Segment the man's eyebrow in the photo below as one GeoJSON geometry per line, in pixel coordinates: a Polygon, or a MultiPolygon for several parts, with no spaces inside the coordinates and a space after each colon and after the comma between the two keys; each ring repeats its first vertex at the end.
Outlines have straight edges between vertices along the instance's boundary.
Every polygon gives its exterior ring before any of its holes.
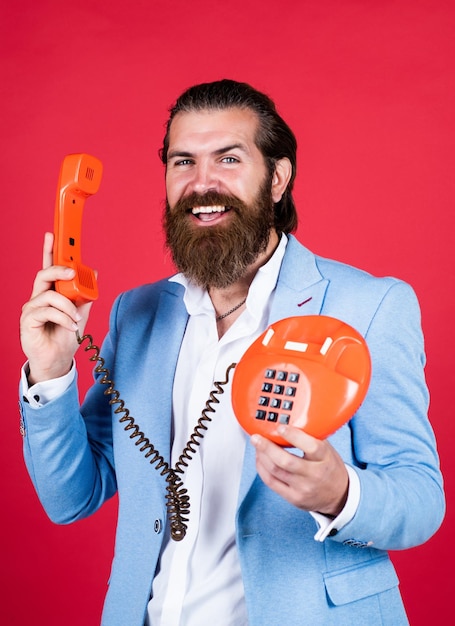
{"type": "Polygon", "coordinates": [[[229,145],[225,147],[218,149],[213,152],[213,154],[218,156],[232,150],[238,149],[246,153],[249,152],[247,148],[244,144],[240,143],[236,143],[236,144],[229,145]]]}
{"type": "MultiPolygon", "coordinates": [[[[238,149],[246,153],[250,153],[246,146],[242,143],[237,143],[217,149],[211,153],[217,157],[232,150],[238,149]]],[[[169,160],[175,158],[192,158],[196,155],[188,151],[180,150],[173,150],[168,153],[167,158],[169,160]]]]}
{"type": "Polygon", "coordinates": [[[183,157],[190,158],[194,156],[192,153],[186,151],[174,150],[175,151],[168,152],[167,157],[168,160],[174,158],[179,157],[183,157]]]}

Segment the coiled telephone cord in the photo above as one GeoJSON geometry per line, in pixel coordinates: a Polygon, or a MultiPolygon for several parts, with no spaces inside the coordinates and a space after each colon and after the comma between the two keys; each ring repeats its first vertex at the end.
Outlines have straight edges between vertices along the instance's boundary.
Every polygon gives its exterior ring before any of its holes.
{"type": "Polygon", "coordinates": [[[107,385],[103,395],[110,396],[109,402],[111,406],[118,405],[114,410],[114,414],[122,414],[118,421],[125,424],[124,431],[134,431],[129,435],[130,439],[136,439],[135,444],[155,468],[166,479],[166,504],[172,540],[179,541],[184,538],[187,530],[190,511],[190,499],[181,477],[184,473],[188,463],[196,453],[207,428],[207,423],[212,421],[211,413],[215,413],[214,405],[221,401],[215,396],[223,394],[225,385],[229,382],[231,373],[237,363],[229,365],[226,372],[224,381],[215,381],[206,404],[196,425],[174,468],[170,466],[142,431],[129,411],[116,388],[109,370],[105,365],[105,360],[100,355],[100,348],[93,343],[93,339],[90,334],[86,334],[81,337],[77,329],[76,336],[79,345],[86,341],[85,352],[93,351],[88,360],[96,363],[95,372],[103,375],[98,379],[100,384],[107,385]]]}

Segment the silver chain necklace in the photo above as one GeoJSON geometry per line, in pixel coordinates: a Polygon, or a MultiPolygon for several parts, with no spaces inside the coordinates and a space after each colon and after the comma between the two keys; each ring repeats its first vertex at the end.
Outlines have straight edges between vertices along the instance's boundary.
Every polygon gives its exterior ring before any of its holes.
{"type": "Polygon", "coordinates": [[[228,311],[226,313],[216,316],[216,320],[217,322],[225,318],[240,308],[246,302],[246,298],[239,303],[228,311]]]}

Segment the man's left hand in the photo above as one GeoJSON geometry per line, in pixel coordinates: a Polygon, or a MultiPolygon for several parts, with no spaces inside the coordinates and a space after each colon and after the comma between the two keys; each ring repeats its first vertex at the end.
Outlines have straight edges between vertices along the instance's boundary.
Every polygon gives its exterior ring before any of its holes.
{"type": "Polygon", "coordinates": [[[258,473],[265,484],[293,505],[302,509],[336,517],[344,507],[348,495],[349,479],[344,462],[334,448],[325,440],[319,440],[292,426],[282,426],[279,431],[279,436],[289,442],[289,446],[301,450],[303,455],[299,456],[255,433],[250,439],[256,450],[256,465],[258,473]]]}

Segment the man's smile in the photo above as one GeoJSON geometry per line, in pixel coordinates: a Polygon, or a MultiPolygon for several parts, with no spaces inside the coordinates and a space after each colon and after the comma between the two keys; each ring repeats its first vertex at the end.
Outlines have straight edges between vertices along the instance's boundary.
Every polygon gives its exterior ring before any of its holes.
{"type": "Polygon", "coordinates": [[[212,206],[196,206],[191,209],[191,213],[197,218],[202,221],[211,221],[230,210],[230,206],[214,205],[212,206]]]}

